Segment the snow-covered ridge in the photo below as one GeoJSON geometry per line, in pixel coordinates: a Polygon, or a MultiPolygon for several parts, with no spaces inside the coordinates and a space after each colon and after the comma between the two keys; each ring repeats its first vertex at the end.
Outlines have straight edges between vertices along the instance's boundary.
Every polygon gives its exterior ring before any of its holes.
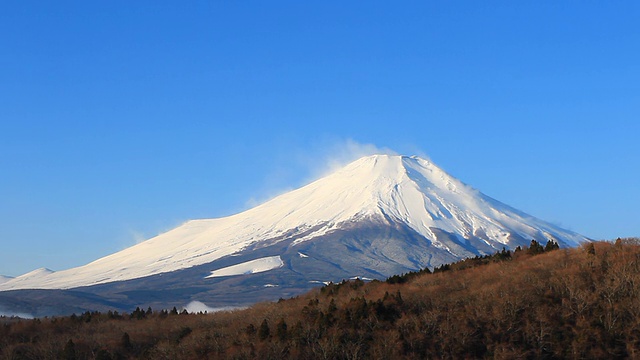
{"type": "Polygon", "coordinates": [[[463,241],[477,234],[484,234],[490,246],[498,249],[508,244],[514,235],[523,238],[554,238],[560,240],[563,246],[574,246],[588,239],[522,213],[483,194],[449,175],[429,161],[416,157],[375,155],[359,159],[332,174],[298,189],[279,196],[259,206],[232,216],[214,219],[192,220],[174,229],[136,245],[83,266],[53,273],[37,271],[0,283],[0,290],[32,288],[70,288],[138,278],[187,268],[208,263],[225,256],[236,254],[250,246],[259,245],[266,240],[275,241],[294,240],[293,245],[318,238],[339,228],[345,224],[363,219],[391,219],[405,224],[430,241],[437,247],[447,248],[439,243],[433,229],[439,229],[455,235],[463,241]]]}

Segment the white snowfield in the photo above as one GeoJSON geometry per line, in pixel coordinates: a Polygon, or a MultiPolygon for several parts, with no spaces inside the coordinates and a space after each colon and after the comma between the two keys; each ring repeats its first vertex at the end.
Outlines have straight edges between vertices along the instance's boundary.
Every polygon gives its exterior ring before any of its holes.
{"type": "Polygon", "coordinates": [[[222,268],[217,270],[211,271],[211,274],[205,278],[210,278],[246,274],[250,274],[263,272],[282,267],[285,264],[279,256],[272,256],[249,261],[239,264],[222,268]]]}
{"type": "Polygon", "coordinates": [[[559,238],[565,245],[574,246],[588,239],[578,234],[565,230],[516,210],[483,194],[449,175],[429,161],[417,157],[374,155],[359,159],[334,173],[303,187],[279,196],[259,206],[229,217],[189,221],[181,226],[136,245],[83,266],[51,273],[43,272],[26,274],[0,284],[0,290],[36,288],[49,289],[63,289],[139,278],[205,264],[225,256],[237,253],[248,247],[269,239],[294,240],[294,244],[314,239],[355,221],[367,218],[378,219],[389,218],[406,224],[432,242],[434,246],[447,247],[438,242],[431,228],[437,228],[455,234],[463,240],[481,232],[495,244],[509,245],[509,235],[513,234],[526,238],[559,238]]]}
{"type": "Polygon", "coordinates": [[[13,277],[11,277],[0,275],[0,284],[1,284],[8,281],[13,279],[13,277]]]}

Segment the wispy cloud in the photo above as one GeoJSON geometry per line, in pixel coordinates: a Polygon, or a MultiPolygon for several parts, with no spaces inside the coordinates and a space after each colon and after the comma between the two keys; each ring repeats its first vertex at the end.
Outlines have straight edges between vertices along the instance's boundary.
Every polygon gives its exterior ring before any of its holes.
{"type": "Polygon", "coordinates": [[[157,221],[154,227],[149,230],[143,231],[134,228],[130,225],[127,225],[118,241],[119,250],[121,250],[139,244],[156,236],[171,230],[185,223],[185,220],[174,220],[163,222],[157,221]]]}
{"type": "Polygon", "coordinates": [[[135,244],[138,244],[144,241],[148,238],[146,235],[139,231],[134,230],[130,230],[130,235],[135,244]]]}
{"type": "Polygon", "coordinates": [[[305,163],[313,165],[309,168],[310,176],[316,178],[327,175],[362,157],[378,154],[397,155],[395,151],[385,147],[380,147],[374,144],[368,143],[362,143],[350,138],[346,139],[338,140],[324,147],[318,155],[310,154],[311,157],[318,157],[313,161],[309,161],[305,163]]]}

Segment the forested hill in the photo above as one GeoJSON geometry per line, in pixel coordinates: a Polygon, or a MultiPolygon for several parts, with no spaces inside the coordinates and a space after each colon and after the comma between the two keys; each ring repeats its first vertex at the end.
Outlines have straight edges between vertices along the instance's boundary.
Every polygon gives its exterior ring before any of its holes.
{"type": "Polygon", "coordinates": [[[0,357],[8,359],[34,358],[93,359],[282,359],[419,359],[428,358],[461,359],[467,358],[524,359],[600,358],[610,359],[640,356],[640,241],[636,239],[620,239],[615,242],[588,243],[578,248],[557,250],[553,243],[544,247],[537,243],[515,252],[504,251],[492,256],[470,259],[429,271],[394,276],[385,281],[362,282],[358,280],[329,285],[299,297],[272,303],[262,303],[245,310],[212,314],[181,314],[177,311],[136,310],[130,314],[106,313],[88,313],[69,317],[28,320],[3,319],[4,325],[0,327],[0,357]]]}

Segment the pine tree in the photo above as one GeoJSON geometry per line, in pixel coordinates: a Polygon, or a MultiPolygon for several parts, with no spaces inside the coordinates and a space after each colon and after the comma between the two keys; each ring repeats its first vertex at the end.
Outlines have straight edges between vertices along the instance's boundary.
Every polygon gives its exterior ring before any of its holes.
{"type": "Polygon", "coordinates": [[[129,334],[126,332],[122,335],[120,343],[121,347],[127,350],[131,349],[132,347],[132,346],[129,334]]]}
{"type": "Polygon", "coordinates": [[[107,350],[103,349],[102,349],[98,351],[96,355],[95,360],[112,360],[112,358],[110,354],[107,350]]]}
{"type": "Polygon", "coordinates": [[[544,250],[545,252],[559,249],[559,247],[558,243],[553,240],[548,240],[547,244],[545,245],[544,250]]]}
{"type": "Polygon", "coordinates": [[[276,329],[276,334],[279,340],[284,342],[287,338],[287,325],[284,319],[282,317],[278,323],[277,322],[276,329]]]}
{"type": "Polygon", "coordinates": [[[335,313],[337,311],[337,307],[334,299],[332,298],[328,307],[327,312],[331,314],[335,313]]]}
{"type": "Polygon", "coordinates": [[[528,250],[528,254],[532,255],[536,255],[544,252],[544,248],[534,239],[532,239],[528,250]]]}
{"type": "Polygon", "coordinates": [[[62,357],[65,360],[75,360],[76,358],[76,354],[75,345],[71,339],[69,339],[69,340],[66,344],[63,350],[62,357]]]}
{"type": "Polygon", "coordinates": [[[268,338],[270,335],[270,329],[268,323],[266,319],[265,318],[259,328],[258,335],[260,340],[264,340],[268,338]]]}

